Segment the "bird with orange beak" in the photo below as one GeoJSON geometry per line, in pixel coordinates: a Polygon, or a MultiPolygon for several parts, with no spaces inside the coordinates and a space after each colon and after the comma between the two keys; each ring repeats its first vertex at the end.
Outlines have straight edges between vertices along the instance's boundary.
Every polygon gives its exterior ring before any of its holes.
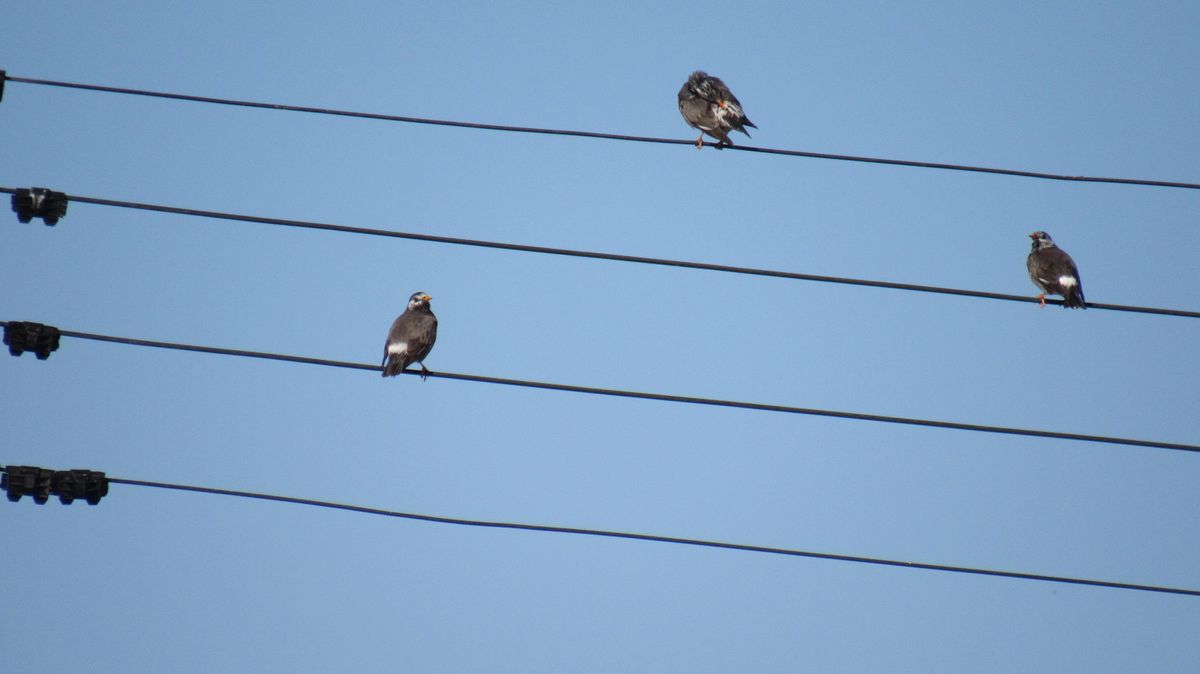
{"type": "Polygon", "coordinates": [[[678,93],[678,103],[681,114],[689,125],[702,131],[696,143],[697,150],[702,148],[704,133],[718,139],[717,148],[734,145],[727,135],[734,130],[740,131],[750,137],[745,127],[757,128],[748,118],[743,111],[739,101],[721,79],[701,71],[695,71],[690,76],[678,93]]]}
{"type": "Polygon", "coordinates": [[[1028,236],[1032,239],[1032,249],[1027,258],[1027,268],[1031,279],[1036,286],[1044,292],[1037,297],[1040,305],[1045,307],[1045,294],[1057,294],[1064,298],[1063,307],[1087,309],[1078,270],[1075,263],[1066,252],[1059,248],[1045,231],[1035,231],[1028,236]]]}
{"type": "Polygon", "coordinates": [[[437,318],[432,312],[429,302],[433,298],[424,292],[418,291],[410,296],[406,310],[394,321],[388,334],[382,366],[382,376],[386,377],[395,376],[414,362],[420,364],[422,381],[428,376],[431,372],[424,366],[423,361],[429,354],[436,340],[437,330],[437,318]]]}

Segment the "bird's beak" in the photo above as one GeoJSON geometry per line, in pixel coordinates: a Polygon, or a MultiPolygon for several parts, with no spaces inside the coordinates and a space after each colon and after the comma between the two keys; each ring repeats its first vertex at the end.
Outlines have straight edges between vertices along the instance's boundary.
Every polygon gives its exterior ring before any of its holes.
{"type": "Polygon", "coordinates": [[[427,302],[434,298],[432,298],[432,297],[426,294],[427,295],[422,295],[421,299],[427,302]]]}
{"type": "Polygon", "coordinates": [[[1035,233],[1030,233],[1028,236],[1030,237],[1028,238],[1035,239],[1036,241],[1037,235],[1036,231],[1035,233]]]}

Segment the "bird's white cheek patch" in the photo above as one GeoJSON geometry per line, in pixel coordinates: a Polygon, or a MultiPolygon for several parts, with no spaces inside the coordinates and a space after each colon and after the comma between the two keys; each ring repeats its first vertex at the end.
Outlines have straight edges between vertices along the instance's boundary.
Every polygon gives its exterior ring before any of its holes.
{"type": "Polygon", "coordinates": [[[1074,287],[1077,283],[1076,277],[1064,275],[1059,277],[1059,282],[1061,286],[1068,287],[1074,287]]]}
{"type": "Polygon", "coordinates": [[[401,354],[406,353],[407,349],[407,343],[403,342],[398,343],[390,344],[387,349],[389,354],[401,354]]]}

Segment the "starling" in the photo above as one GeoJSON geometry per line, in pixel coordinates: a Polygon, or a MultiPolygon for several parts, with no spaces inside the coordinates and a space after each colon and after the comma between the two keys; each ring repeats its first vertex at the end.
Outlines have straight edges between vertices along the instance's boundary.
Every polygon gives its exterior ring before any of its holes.
{"type": "Polygon", "coordinates": [[[393,322],[387,338],[384,355],[382,376],[387,377],[397,375],[409,365],[415,362],[421,364],[421,376],[423,381],[431,372],[423,365],[424,358],[428,356],[436,340],[437,320],[430,307],[429,302],[432,298],[428,294],[419,291],[410,296],[406,310],[393,322]]]}
{"type": "Polygon", "coordinates": [[[734,146],[727,134],[733,129],[750,136],[745,127],[757,128],[744,113],[740,103],[723,81],[702,71],[697,71],[692,73],[678,93],[678,103],[681,114],[689,125],[702,131],[696,143],[697,149],[702,149],[704,133],[718,140],[718,149],[724,145],[734,146]]]}
{"type": "Polygon", "coordinates": [[[1086,304],[1078,271],[1076,265],[1070,256],[1056,245],[1049,235],[1043,231],[1037,231],[1029,235],[1032,240],[1032,249],[1027,259],[1027,266],[1031,281],[1044,292],[1038,296],[1040,305],[1045,307],[1045,294],[1057,294],[1064,298],[1063,307],[1086,309],[1086,304]]]}

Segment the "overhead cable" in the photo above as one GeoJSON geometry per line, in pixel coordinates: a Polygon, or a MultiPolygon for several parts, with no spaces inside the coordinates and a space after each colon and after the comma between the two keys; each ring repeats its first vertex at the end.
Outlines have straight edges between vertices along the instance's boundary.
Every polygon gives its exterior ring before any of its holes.
{"type": "Polygon", "coordinates": [[[108,477],[108,483],[256,499],[333,509],[434,523],[486,528],[516,530],[601,537],[712,548],[757,553],[957,573],[1128,590],[1194,596],[1200,596],[1200,590],[1059,576],[887,559],[871,557],[810,551],[630,532],[447,517],[403,512],[303,498],[207,487],[108,477]]]}
{"type": "MultiPolygon", "coordinates": [[[[696,141],[595,132],[456,121],[353,111],[326,108],[257,102],[99,85],[20,77],[8,75],[6,80],[19,83],[215,104],[409,123],[534,134],[567,136],[648,143],[695,146],[696,141]]],[[[724,147],[728,150],[787,156],[981,173],[1061,181],[1120,184],[1192,189],[1200,189],[1200,184],[1194,183],[1158,180],[1083,176],[943,163],[814,152],[737,145],[724,147]]],[[[705,141],[706,145],[716,147],[716,143],[705,141]]]]}
{"type": "MultiPolygon", "coordinates": [[[[81,203],[216,219],[421,241],[427,242],[612,261],[788,279],[870,287],[1028,303],[1039,303],[1035,296],[1019,295],[906,283],[812,274],[614,253],[599,252],[454,237],[351,226],[300,220],[257,216],[74,195],[67,195],[69,200],[81,203]]],[[[1125,312],[1193,318],[1200,318],[1200,311],[1088,302],[1086,308],[1125,312]]],[[[0,186],[0,193],[16,193],[17,189],[0,186]]],[[[1063,300],[1045,299],[1046,304],[1062,305],[1063,300]]]]}
{"type": "MultiPolygon", "coordinates": [[[[977,424],[791,406],[604,388],[445,372],[429,372],[428,376],[434,378],[616,397],[794,414],[978,432],[1185,451],[1200,452],[1200,445],[977,424]]],[[[139,346],[282,361],[314,365],[379,372],[382,368],[378,365],[254,351],[139,339],[59,329],[60,336],[139,346]]],[[[402,374],[421,375],[417,370],[404,370],[402,374]]],[[[0,326],[7,326],[9,322],[0,320],[0,326]]]]}

